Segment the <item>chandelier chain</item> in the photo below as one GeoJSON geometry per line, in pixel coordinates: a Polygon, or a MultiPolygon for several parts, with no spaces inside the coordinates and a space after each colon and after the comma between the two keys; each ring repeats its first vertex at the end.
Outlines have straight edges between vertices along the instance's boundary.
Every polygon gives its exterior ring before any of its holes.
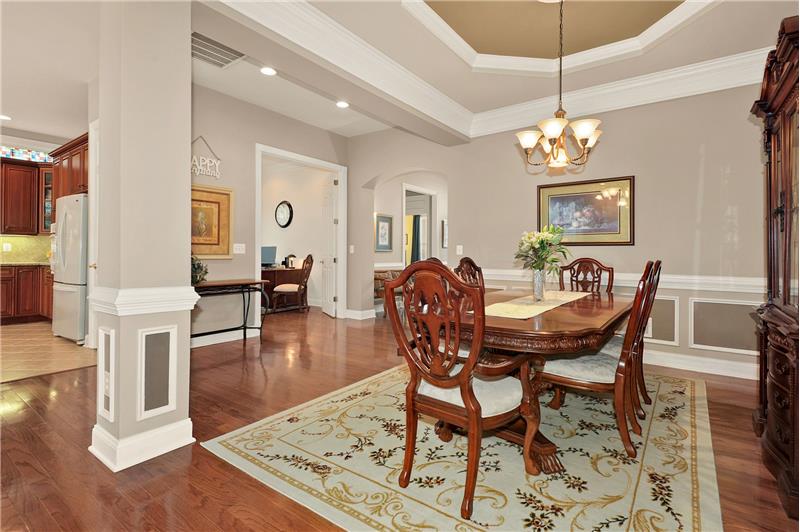
{"type": "Polygon", "coordinates": [[[559,15],[559,99],[558,108],[563,111],[562,96],[563,55],[563,16],[564,0],[560,0],[559,15]]]}

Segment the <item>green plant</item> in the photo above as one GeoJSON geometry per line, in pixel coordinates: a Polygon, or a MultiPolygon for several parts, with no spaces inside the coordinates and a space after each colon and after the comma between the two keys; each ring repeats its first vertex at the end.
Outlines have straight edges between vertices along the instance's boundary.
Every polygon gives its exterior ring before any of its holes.
{"type": "Polygon", "coordinates": [[[199,260],[196,256],[191,256],[191,282],[193,286],[198,284],[204,281],[208,273],[208,269],[206,265],[199,260]]]}
{"type": "Polygon", "coordinates": [[[534,270],[545,270],[558,274],[561,258],[567,259],[568,250],[562,243],[564,228],[552,225],[544,227],[542,231],[536,232],[524,232],[519,242],[515,258],[523,263],[523,268],[534,270]]]}

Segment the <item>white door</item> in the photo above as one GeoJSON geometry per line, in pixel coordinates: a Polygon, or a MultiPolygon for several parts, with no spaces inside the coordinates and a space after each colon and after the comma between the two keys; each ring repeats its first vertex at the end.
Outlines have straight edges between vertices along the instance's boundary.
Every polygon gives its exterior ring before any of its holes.
{"type": "MultiPolygon", "coordinates": [[[[320,261],[320,265],[322,269],[322,300],[321,307],[323,312],[332,317],[336,318],[336,271],[337,265],[335,257],[337,246],[336,236],[337,232],[336,219],[336,186],[329,186],[326,190],[324,202],[325,218],[331,221],[328,233],[330,237],[327,244],[325,252],[320,261]]],[[[335,178],[332,174],[331,179],[332,183],[335,178]]]]}

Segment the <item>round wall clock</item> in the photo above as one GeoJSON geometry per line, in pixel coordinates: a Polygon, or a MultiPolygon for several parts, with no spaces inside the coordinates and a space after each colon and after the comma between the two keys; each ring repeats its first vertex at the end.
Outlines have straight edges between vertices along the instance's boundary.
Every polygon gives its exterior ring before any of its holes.
{"type": "Polygon", "coordinates": [[[293,216],[293,209],[291,204],[287,201],[281,201],[277,206],[275,210],[275,219],[277,223],[281,228],[285,228],[289,226],[292,220],[293,216]]]}

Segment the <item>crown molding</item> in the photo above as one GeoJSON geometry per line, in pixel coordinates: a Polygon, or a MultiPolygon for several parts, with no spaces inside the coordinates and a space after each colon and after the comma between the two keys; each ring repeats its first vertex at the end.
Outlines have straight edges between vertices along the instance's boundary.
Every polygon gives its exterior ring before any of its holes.
{"type": "Polygon", "coordinates": [[[242,2],[230,0],[222,0],[225,5],[263,26],[324,61],[370,85],[417,111],[464,135],[469,135],[472,118],[471,112],[432,86],[306,1],[276,2],[242,2]]]}
{"type": "MultiPolygon", "coordinates": [[[[760,83],[763,76],[764,60],[771,48],[768,47],[662,71],[564,93],[563,98],[569,115],[574,118],[582,116],[627,108],[760,83]]],[[[470,138],[529,127],[538,118],[551,115],[557,104],[556,95],[474,114],[470,138]]]]}
{"type": "MultiPolygon", "coordinates": [[[[423,0],[402,0],[401,5],[428,30],[444,44],[469,65],[473,72],[520,75],[553,76],[558,73],[558,59],[552,59],[494,55],[478,53],[423,0]]],[[[721,0],[692,0],[684,2],[660,19],[637,36],[568,55],[563,58],[563,72],[573,72],[638,55],[662,39],[721,2],[721,0]]]]}

